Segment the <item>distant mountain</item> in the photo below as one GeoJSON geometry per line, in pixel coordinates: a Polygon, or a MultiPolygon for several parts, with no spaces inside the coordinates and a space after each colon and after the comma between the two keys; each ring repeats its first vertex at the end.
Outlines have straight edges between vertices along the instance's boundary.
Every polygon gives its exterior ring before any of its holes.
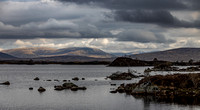
{"type": "Polygon", "coordinates": [[[10,55],[0,52],[0,60],[6,60],[11,59],[15,59],[17,58],[10,55]]]}
{"type": "Polygon", "coordinates": [[[132,55],[135,54],[140,54],[145,52],[142,51],[137,51],[133,52],[129,52],[125,53],[126,52],[122,53],[118,52],[120,53],[111,53],[111,54],[119,57],[132,55]]]}
{"type": "Polygon", "coordinates": [[[85,62],[100,61],[106,61],[110,62],[114,60],[114,58],[98,58],[83,56],[73,56],[75,55],[71,56],[69,55],[65,55],[63,56],[59,56],[45,57],[37,58],[33,58],[34,61],[49,61],[64,62],[85,62]]]}
{"type": "Polygon", "coordinates": [[[43,47],[33,47],[31,48],[21,48],[15,49],[3,50],[2,52],[6,53],[19,58],[35,58],[46,57],[67,56],[82,56],[94,58],[110,58],[115,57],[114,55],[107,53],[99,49],[94,48],[82,47],[76,47],[70,48],[58,49],[43,47]]]}
{"type": "Polygon", "coordinates": [[[193,59],[195,61],[199,61],[200,59],[200,48],[176,48],[178,49],[173,49],[164,51],[152,52],[148,53],[138,54],[131,55],[132,58],[136,58],[142,60],[151,61],[155,58],[159,59],[157,60],[172,61],[190,61],[188,60],[193,59]]]}

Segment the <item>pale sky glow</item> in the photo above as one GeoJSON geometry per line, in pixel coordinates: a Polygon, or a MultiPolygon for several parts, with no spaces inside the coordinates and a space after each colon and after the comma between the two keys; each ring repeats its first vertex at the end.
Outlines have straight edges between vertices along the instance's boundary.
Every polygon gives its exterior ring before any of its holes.
{"type": "Polygon", "coordinates": [[[200,0],[194,0],[189,1],[185,0],[163,0],[162,2],[155,0],[127,0],[123,1],[119,0],[101,0],[103,1],[95,0],[4,0],[0,2],[0,50],[7,49],[25,47],[49,47],[56,48],[79,47],[93,47],[101,49],[107,52],[134,52],[141,51],[145,52],[150,51],[164,50],[173,48],[184,47],[200,47],[200,0]]]}

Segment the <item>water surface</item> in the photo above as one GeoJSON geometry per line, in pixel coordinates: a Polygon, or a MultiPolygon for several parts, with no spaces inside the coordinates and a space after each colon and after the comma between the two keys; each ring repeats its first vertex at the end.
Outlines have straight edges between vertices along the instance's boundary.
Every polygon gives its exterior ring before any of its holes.
{"type": "MultiPolygon", "coordinates": [[[[0,82],[7,81],[7,80],[11,82],[11,86],[0,86],[0,109],[3,110],[180,110],[193,110],[200,109],[200,107],[197,105],[161,101],[157,101],[151,97],[140,97],[132,96],[124,94],[112,94],[108,92],[117,86],[110,86],[111,83],[114,83],[118,85],[124,83],[129,83],[138,82],[140,79],[136,79],[129,81],[116,81],[106,80],[105,77],[117,71],[127,71],[128,67],[107,67],[104,65],[0,65],[0,82]],[[75,81],[72,82],[80,86],[86,86],[88,90],[84,91],[70,91],[72,90],[55,91],[53,86],[56,85],[63,84],[62,80],[72,80],[70,79],[76,76],[80,78],[84,77],[87,80],[75,81]],[[40,93],[36,90],[41,86],[45,87],[47,89],[45,93],[40,93]],[[40,81],[36,81],[32,80],[36,77],[40,77],[40,81]],[[28,87],[33,87],[35,90],[29,91],[28,87]],[[60,82],[54,81],[53,82],[54,78],[60,80],[60,82]],[[45,81],[49,79],[53,80],[51,82],[45,81]]],[[[138,73],[143,74],[143,70],[148,67],[129,67],[132,69],[136,70],[138,73]]],[[[167,74],[169,72],[163,72],[163,74],[167,74]]],[[[158,72],[155,74],[160,74],[162,73],[158,72]]],[[[156,73],[154,72],[152,74],[156,73]]]]}

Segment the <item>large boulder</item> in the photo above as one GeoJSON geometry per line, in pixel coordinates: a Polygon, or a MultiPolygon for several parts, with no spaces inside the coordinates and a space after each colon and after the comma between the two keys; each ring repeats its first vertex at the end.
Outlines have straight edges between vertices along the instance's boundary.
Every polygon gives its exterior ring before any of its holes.
{"type": "Polygon", "coordinates": [[[45,88],[41,87],[39,87],[38,90],[40,92],[45,92],[47,90],[45,88]]]}

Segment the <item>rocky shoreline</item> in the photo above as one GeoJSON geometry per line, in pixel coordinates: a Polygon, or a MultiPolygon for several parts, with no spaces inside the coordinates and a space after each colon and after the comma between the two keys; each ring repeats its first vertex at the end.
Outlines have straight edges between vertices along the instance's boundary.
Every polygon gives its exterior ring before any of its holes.
{"type": "Polygon", "coordinates": [[[145,72],[160,71],[174,71],[187,72],[200,71],[200,66],[192,66],[184,68],[181,68],[181,69],[177,67],[175,67],[170,63],[161,63],[163,64],[154,65],[154,67],[150,69],[150,68],[145,69],[144,73],[145,72]]]}
{"type": "MultiPolygon", "coordinates": [[[[142,79],[137,83],[129,84],[126,85],[122,84],[115,90],[116,92],[129,94],[134,95],[142,95],[140,96],[148,95],[155,96],[172,98],[175,97],[200,97],[200,74],[198,73],[195,73],[191,74],[183,74],[165,75],[158,75],[154,76],[146,77],[142,79]]],[[[112,91],[111,93],[116,93],[112,91]]]]}

